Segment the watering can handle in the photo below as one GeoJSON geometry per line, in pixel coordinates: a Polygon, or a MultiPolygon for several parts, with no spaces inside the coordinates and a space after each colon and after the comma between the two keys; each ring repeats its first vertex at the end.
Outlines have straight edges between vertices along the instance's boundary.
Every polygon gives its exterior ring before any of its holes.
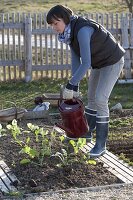
{"type": "MultiPolygon", "coordinates": [[[[84,109],[82,100],[78,98],[74,98],[72,99],[75,103],[75,101],[78,102],[79,105],[84,109]]],[[[61,103],[61,102],[66,100],[67,102],[67,99],[60,98],[58,101],[58,109],[59,107],[61,103]]]]}
{"type": "MultiPolygon", "coordinates": [[[[63,99],[63,93],[65,86],[63,85],[61,85],[60,90],[60,99],[58,101],[58,108],[59,106],[63,100],[67,100],[68,99],[63,99]]],[[[81,99],[73,97],[75,98],[71,99],[74,101],[77,101],[82,108],[83,108],[83,104],[81,99]]]]}

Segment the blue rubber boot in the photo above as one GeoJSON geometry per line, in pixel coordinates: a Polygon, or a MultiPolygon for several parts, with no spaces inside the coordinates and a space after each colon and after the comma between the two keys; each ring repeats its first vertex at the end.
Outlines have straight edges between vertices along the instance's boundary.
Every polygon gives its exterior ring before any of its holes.
{"type": "Polygon", "coordinates": [[[96,143],[92,149],[91,148],[90,154],[90,158],[100,157],[102,155],[106,152],[106,142],[108,134],[108,127],[109,121],[109,117],[104,117],[100,116],[96,118],[96,143]]]}
{"type": "Polygon", "coordinates": [[[90,140],[92,139],[92,133],[95,129],[96,125],[96,117],[97,111],[95,110],[90,109],[86,107],[85,108],[85,113],[89,128],[89,131],[82,137],[87,139],[90,140]]]}

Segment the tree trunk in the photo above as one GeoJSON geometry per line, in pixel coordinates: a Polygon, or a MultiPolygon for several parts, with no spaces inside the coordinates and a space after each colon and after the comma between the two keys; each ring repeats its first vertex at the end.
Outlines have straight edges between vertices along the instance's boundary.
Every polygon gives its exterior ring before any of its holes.
{"type": "Polygon", "coordinates": [[[125,0],[128,7],[130,13],[133,13],[133,0],[125,0]]]}

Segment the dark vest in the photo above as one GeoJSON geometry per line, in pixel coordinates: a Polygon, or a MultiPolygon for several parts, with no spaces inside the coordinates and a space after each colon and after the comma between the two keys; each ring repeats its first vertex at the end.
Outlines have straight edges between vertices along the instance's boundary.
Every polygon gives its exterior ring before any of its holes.
{"type": "Polygon", "coordinates": [[[103,26],[92,20],[86,19],[81,17],[77,17],[71,21],[71,42],[70,46],[78,56],[80,56],[80,52],[79,45],[77,38],[78,31],[83,27],[85,26],[89,26],[94,28],[94,31],[92,35],[90,43],[91,55],[91,64],[92,68],[100,68],[114,64],[118,62],[123,55],[124,55],[125,51],[115,39],[111,33],[106,30],[103,26]]]}

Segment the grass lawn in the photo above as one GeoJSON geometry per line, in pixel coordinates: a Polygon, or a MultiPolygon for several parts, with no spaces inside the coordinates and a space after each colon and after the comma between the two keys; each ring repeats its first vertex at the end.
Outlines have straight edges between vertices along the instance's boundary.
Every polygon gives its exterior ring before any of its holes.
{"type": "MultiPolygon", "coordinates": [[[[17,106],[25,107],[26,109],[33,108],[34,106],[34,98],[37,96],[41,95],[46,92],[51,92],[56,93],[60,92],[60,85],[63,84],[67,83],[67,79],[59,80],[44,79],[37,81],[33,81],[29,83],[21,82],[1,83],[0,86],[0,95],[1,93],[0,100],[0,105],[4,104],[2,105],[5,107],[11,106],[10,102],[5,103],[5,101],[10,101],[16,103],[17,106]]],[[[132,84],[116,84],[114,88],[110,97],[109,104],[110,107],[114,105],[119,102],[122,104],[123,108],[129,109],[132,108],[133,110],[133,94],[132,90],[133,86],[132,84]]],[[[87,102],[87,81],[85,78],[83,81],[82,79],[80,86],[80,90],[83,96],[83,101],[85,105],[87,102]]]]}
{"type": "Polygon", "coordinates": [[[71,8],[74,12],[83,13],[87,13],[85,12],[92,13],[97,12],[101,13],[114,12],[112,13],[128,12],[128,10],[125,2],[122,3],[122,0],[79,0],[74,1],[72,0],[59,0],[61,1],[53,0],[10,0],[1,0],[0,12],[3,13],[8,13],[17,12],[24,13],[22,12],[29,13],[27,12],[33,13],[42,12],[46,12],[53,6],[57,4],[61,4],[66,5],[71,8]]]}

